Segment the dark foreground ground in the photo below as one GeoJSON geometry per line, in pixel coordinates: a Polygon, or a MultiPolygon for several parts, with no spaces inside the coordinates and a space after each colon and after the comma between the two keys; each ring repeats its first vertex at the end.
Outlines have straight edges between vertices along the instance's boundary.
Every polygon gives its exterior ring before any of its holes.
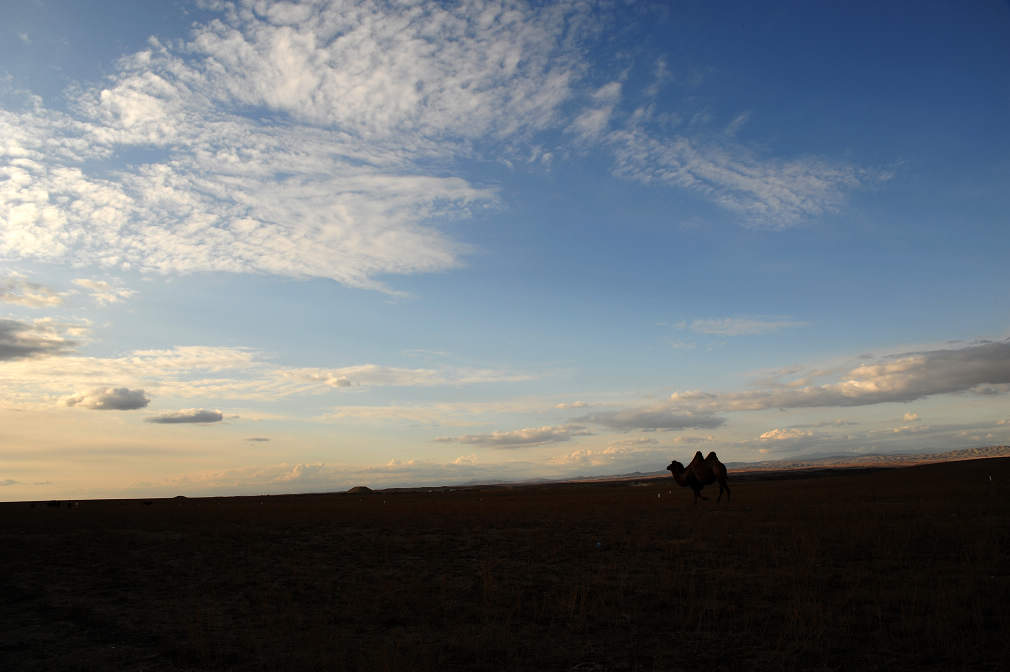
{"type": "Polygon", "coordinates": [[[770,669],[1010,670],[1010,459],[993,459],[785,480],[736,480],[732,503],[709,501],[693,507],[689,490],[671,488],[671,481],[483,488],[451,491],[143,501],[83,501],[78,509],[0,503],[0,669],[7,670],[536,670],[733,670],[770,669]]]}

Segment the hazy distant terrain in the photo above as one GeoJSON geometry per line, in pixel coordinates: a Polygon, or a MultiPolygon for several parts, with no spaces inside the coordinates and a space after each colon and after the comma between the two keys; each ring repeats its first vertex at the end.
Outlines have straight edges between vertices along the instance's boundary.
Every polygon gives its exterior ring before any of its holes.
{"type": "Polygon", "coordinates": [[[986,447],[970,448],[934,453],[913,453],[860,455],[856,454],[801,458],[751,463],[732,463],[728,466],[733,469],[750,471],[816,468],[836,468],[873,466],[890,467],[985,458],[1010,457],[1010,445],[996,445],[986,447]]]}
{"type": "MultiPolygon", "coordinates": [[[[1010,446],[1005,445],[960,449],[936,453],[877,454],[857,454],[822,456],[813,456],[757,462],[731,462],[726,465],[730,472],[735,473],[737,477],[758,478],[765,474],[779,477],[798,476],[813,470],[833,470],[859,468],[891,468],[924,464],[1001,457],[1010,457],[1010,446]]],[[[576,479],[572,482],[598,482],[612,480],[628,480],[669,477],[669,471],[645,472],[576,479]]],[[[686,453],[683,457],[686,463],[690,458],[686,453]]]]}
{"type": "Polygon", "coordinates": [[[192,670],[779,670],[1010,670],[1010,459],[998,457],[879,470],[854,469],[813,478],[731,480],[732,501],[692,503],[691,493],[668,479],[263,497],[84,501],[73,507],[24,502],[0,504],[0,670],[123,670],[157,672],[192,670]]]}

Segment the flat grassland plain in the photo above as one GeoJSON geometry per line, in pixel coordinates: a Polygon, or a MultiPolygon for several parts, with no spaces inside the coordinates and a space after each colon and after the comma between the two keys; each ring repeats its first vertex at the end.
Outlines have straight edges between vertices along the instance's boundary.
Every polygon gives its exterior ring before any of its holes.
{"type": "Polygon", "coordinates": [[[1010,459],[987,459],[894,469],[842,471],[783,479],[748,479],[730,474],[733,501],[692,503],[691,491],[674,486],[672,479],[264,497],[82,501],[77,509],[25,503],[0,504],[0,670],[582,670],[1010,670],[1010,459]]]}

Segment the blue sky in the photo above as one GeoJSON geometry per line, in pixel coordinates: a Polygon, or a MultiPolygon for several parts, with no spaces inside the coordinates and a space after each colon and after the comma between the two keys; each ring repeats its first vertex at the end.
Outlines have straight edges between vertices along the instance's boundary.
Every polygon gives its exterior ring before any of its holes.
{"type": "Polygon", "coordinates": [[[655,471],[698,450],[745,462],[822,454],[930,451],[1010,442],[1010,302],[1005,269],[1010,242],[1009,9],[1006,3],[892,3],[883,8],[793,3],[771,10],[746,3],[530,3],[244,2],[103,3],[38,1],[3,8],[0,49],[0,499],[305,491],[655,471]]]}

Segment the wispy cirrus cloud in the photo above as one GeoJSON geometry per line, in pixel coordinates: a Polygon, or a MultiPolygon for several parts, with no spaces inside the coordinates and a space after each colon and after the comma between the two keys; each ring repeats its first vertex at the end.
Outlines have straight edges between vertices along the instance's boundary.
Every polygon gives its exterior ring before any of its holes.
{"type": "Polygon", "coordinates": [[[519,399],[509,401],[475,402],[438,402],[403,404],[363,405],[344,405],[335,407],[319,419],[326,421],[349,421],[380,423],[384,424],[393,420],[432,425],[466,426],[486,423],[487,416],[493,416],[536,413],[542,412],[542,403],[538,400],[519,399]]]}
{"type": "Polygon", "coordinates": [[[294,368],[282,370],[281,375],[290,380],[323,385],[333,388],[344,388],[362,386],[422,387],[448,385],[465,385],[486,382],[516,382],[530,380],[531,375],[490,369],[456,368],[444,367],[439,369],[394,367],[371,364],[365,364],[331,369],[294,368]]]}
{"type": "MultiPolygon", "coordinates": [[[[287,367],[272,361],[261,352],[241,347],[185,346],[166,349],[135,350],[118,357],[89,357],[71,354],[70,349],[78,342],[69,338],[80,329],[42,319],[31,324],[10,320],[0,320],[0,356],[8,360],[0,373],[0,396],[23,403],[36,403],[52,397],[64,398],[80,396],[75,391],[80,389],[141,388],[158,397],[272,400],[298,395],[318,394],[363,387],[417,387],[462,386],[483,383],[524,381],[532,378],[529,374],[504,370],[446,366],[435,368],[409,368],[368,364],[334,368],[287,367]]],[[[439,408],[346,407],[338,413],[374,417],[427,417],[433,421],[437,420],[439,408]]]]}
{"type": "Polygon", "coordinates": [[[592,435],[585,426],[573,424],[561,426],[550,426],[532,427],[509,431],[501,431],[485,434],[471,434],[453,437],[439,437],[435,441],[459,443],[506,449],[517,448],[569,441],[574,437],[592,435]]]}
{"type": "Polygon", "coordinates": [[[689,429],[712,429],[720,427],[725,423],[725,419],[707,412],[699,412],[691,411],[677,412],[664,403],[645,407],[635,407],[612,411],[603,411],[578,417],[573,421],[584,423],[600,425],[616,431],[630,431],[634,430],[651,431],[675,431],[689,429]]]}
{"type": "Polygon", "coordinates": [[[687,329],[696,333],[727,336],[756,335],[771,333],[784,329],[810,326],[807,322],[786,318],[756,317],[727,317],[723,318],[699,318],[678,323],[678,328],[687,329]]]}
{"type": "Polygon", "coordinates": [[[677,135],[670,136],[654,133],[633,117],[631,124],[610,134],[609,141],[615,156],[614,175],[646,183],[683,188],[697,193],[726,209],[741,215],[746,226],[770,229],[783,229],[839,209],[850,191],[888,179],[887,174],[818,158],[773,159],[761,157],[750,149],[731,140],[677,135]]]}

